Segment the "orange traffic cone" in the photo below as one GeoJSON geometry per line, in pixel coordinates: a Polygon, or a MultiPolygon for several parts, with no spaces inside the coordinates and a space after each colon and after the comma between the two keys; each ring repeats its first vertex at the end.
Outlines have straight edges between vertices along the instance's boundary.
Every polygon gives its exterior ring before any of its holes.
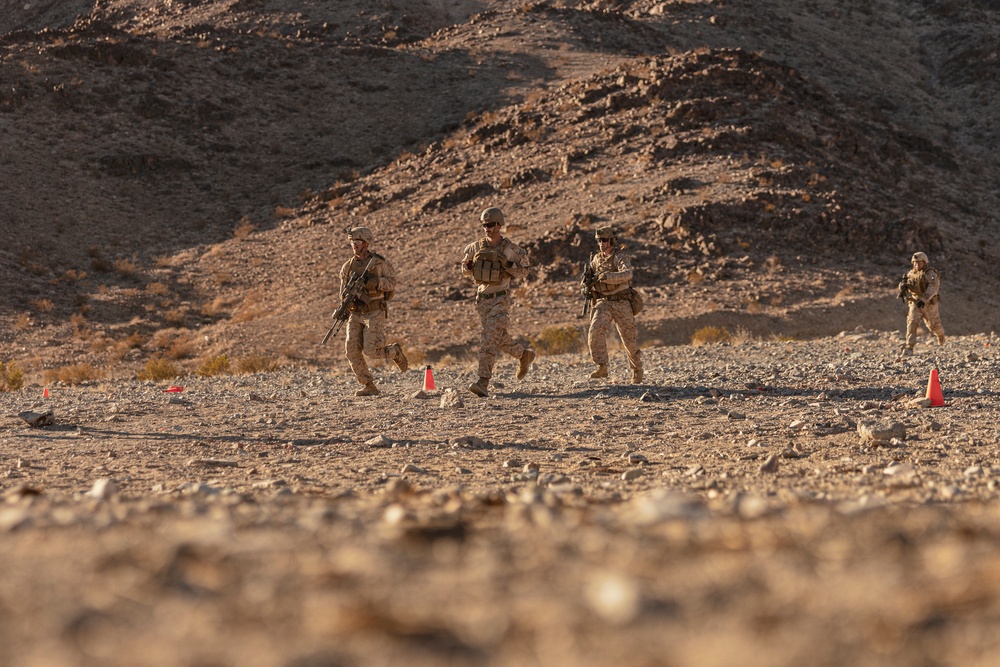
{"type": "Polygon", "coordinates": [[[49,391],[47,387],[43,389],[43,398],[49,398],[49,391]]]}
{"type": "Polygon", "coordinates": [[[425,367],[424,385],[422,390],[426,391],[433,391],[436,389],[435,384],[430,364],[425,367]]]}
{"type": "Polygon", "coordinates": [[[929,380],[926,392],[926,398],[930,399],[932,407],[945,405],[937,369],[931,369],[929,380]]]}

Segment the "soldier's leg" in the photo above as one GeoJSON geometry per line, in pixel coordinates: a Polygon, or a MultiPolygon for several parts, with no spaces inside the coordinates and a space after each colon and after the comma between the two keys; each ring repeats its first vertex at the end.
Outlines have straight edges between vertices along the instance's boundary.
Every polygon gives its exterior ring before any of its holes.
{"type": "Polygon", "coordinates": [[[497,324],[496,320],[490,317],[490,312],[493,305],[488,299],[476,303],[476,309],[481,321],[482,328],[479,355],[478,374],[480,378],[491,378],[496,359],[496,340],[497,334],[494,328],[497,324]]]}
{"type": "Polygon", "coordinates": [[[906,323],[906,340],[905,344],[906,348],[912,350],[916,343],[916,336],[919,326],[921,320],[921,316],[916,304],[911,302],[909,306],[906,323]]]}
{"type": "Polygon", "coordinates": [[[629,366],[634,371],[642,371],[641,352],[639,348],[637,327],[628,301],[618,301],[613,303],[613,318],[619,335],[626,350],[629,366]]]}
{"type": "Polygon", "coordinates": [[[511,303],[509,297],[505,296],[496,299],[497,303],[490,308],[490,317],[494,319],[496,323],[494,329],[496,333],[495,346],[497,350],[505,353],[520,360],[526,349],[523,345],[514,341],[509,332],[510,319],[509,315],[511,303]]]}
{"type": "Polygon", "coordinates": [[[366,385],[374,379],[364,358],[363,352],[365,344],[365,322],[362,317],[352,314],[347,323],[347,334],[345,342],[346,355],[350,365],[359,383],[366,385]]]}
{"type": "Polygon", "coordinates": [[[609,357],[607,347],[607,335],[612,319],[611,301],[600,300],[592,307],[590,325],[588,333],[588,345],[592,360],[599,366],[608,364],[609,357]]]}
{"type": "Polygon", "coordinates": [[[376,309],[366,315],[367,325],[364,335],[364,353],[370,359],[385,359],[389,358],[386,348],[386,321],[385,314],[382,310],[376,309]]]}
{"type": "Polygon", "coordinates": [[[939,345],[943,345],[945,341],[945,334],[941,322],[937,303],[933,304],[926,304],[923,310],[923,320],[927,327],[937,338],[939,345]]]}

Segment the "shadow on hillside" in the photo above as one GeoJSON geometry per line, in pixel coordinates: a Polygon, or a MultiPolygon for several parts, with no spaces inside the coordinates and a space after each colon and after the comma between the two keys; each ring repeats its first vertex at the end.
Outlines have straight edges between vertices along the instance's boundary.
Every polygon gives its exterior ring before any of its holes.
{"type": "MultiPolygon", "coordinates": [[[[796,307],[793,312],[785,315],[755,314],[743,311],[727,310],[707,313],[691,318],[675,318],[649,322],[639,317],[640,341],[653,341],[660,345],[683,345],[692,343],[695,332],[706,327],[724,328],[732,336],[738,335],[745,340],[775,341],[780,340],[805,340],[834,336],[847,331],[848,337],[856,332],[902,332],[906,325],[906,311],[900,301],[889,295],[882,297],[860,298],[836,306],[822,305],[796,307]]],[[[944,301],[940,310],[947,335],[973,335],[994,330],[1000,322],[1000,314],[995,307],[990,307],[965,299],[944,301]]],[[[887,353],[894,350],[893,346],[887,341],[887,353]]]]}
{"type": "MultiPolygon", "coordinates": [[[[111,271],[95,271],[95,255],[107,262],[131,261],[142,271],[152,267],[153,259],[229,239],[240,225],[264,229],[275,226],[290,211],[340,180],[348,180],[455,131],[469,115],[507,104],[508,72],[543,69],[540,59],[511,53],[503,62],[478,58],[453,49],[429,59],[414,51],[309,40],[276,39],[259,35],[222,35],[210,53],[197,41],[165,41],[127,35],[114,44],[84,31],[70,44],[52,34],[38,37],[23,71],[0,73],[0,85],[16,85],[33,92],[10,100],[8,112],[36,122],[11,125],[12,159],[0,164],[0,178],[7,186],[7,215],[0,218],[0,232],[13,241],[8,249],[18,291],[6,290],[0,308],[24,310],[39,298],[49,299],[64,317],[78,308],[84,296],[107,288],[143,289],[143,281],[111,271]],[[63,289],[68,271],[75,277],[69,289],[63,289]],[[51,156],[61,156],[57,169],[51,156]]],[[[121,314],[95,306],[91,316],[98,321],[121,318],[121,314]]]]}

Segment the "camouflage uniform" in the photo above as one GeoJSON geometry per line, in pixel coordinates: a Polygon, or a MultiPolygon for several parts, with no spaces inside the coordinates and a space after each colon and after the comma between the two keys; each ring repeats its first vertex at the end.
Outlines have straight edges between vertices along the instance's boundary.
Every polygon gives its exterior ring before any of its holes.
{"type": "MultiPolygon", "coordinates": [[[[509,314],[511,306],[511,279],[524,279],[528,272],[529,261],[526,251],[497,233],[499,241],[492,244],[488,235],[466,246],[462,261],[462,274],[477,283],[476,306],[482,328],[478,368],[479,381],[470,387],[470,391],[484,397],[488,383],[492,377],[498,351],[503,352],[519,360],[517,379],[522,379],[535,356],[533,351],[514,341],[509,332],[509,314]]],[[[501,224],[504,216],[495,207],[483,211],[482,219],[487,222],[491,217],[501,224]]]]}
{"type": "MultiPolygon", "coordinates": [[[[351,257],[340,269],[341,294],[352,276],[368,268],[347,322],[347,332],[345,344],[346,356],[357,379],[365,388],[358,391],[358,395],[377,395],[373,376],[364,357],[392,360],[402,372],[409,366],[399,343],[386,345],[387,304],[386,298],[396,287],[395,271],[389,261],[377,253],[368,252],[363,259],[356,256],[351,257]]],[[[366,237],[365,233],[356,231],[366,228],[354,228],[348,234],[357,234],[362,238],[366,237]]],[[[372,238],[369,231],[367,238],[372,238]]]]}
{"type": "Polygon", "coordinates": [[[613,322],[625,348],[629,365],[632,370],[632,383],[642,382],[643,371],[636,324],[629,299],[633,274],[630,258],[614,246],[615,239],[613,230],[607,226],[597,231],[598,241],[610,241],[608,248],[596,253],[591,259],[590,265],[594,279],[591,292],[592,299],[591,318],[588,336],[588,345],[592,359],[598,368],[591,374],[591,378],[602,378],[608,375],[607,367],[609,360],[606,337],[613,322]]]}
{"type": "Polygon", "coordinates": [[[907,273],[902,285],[904,297],[908,305],[905,352],[911,353],[916,343],[916,336],[921,320],[937,338],[939,346],[945,343],[945,335],[938,310],[940,287],[940,272],[929,266],[926,254],[919,252],[914,254],[912,260],[913,268],[907,273]]]}

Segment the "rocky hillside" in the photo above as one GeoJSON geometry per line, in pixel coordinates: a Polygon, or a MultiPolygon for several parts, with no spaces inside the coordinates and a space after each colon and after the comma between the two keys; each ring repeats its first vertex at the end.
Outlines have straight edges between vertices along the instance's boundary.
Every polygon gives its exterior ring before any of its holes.
{"type": "Polygon", "coordinates": [[[648,297],[642,335],[650,343],[684,343],[703,325],[745,330],[756,337],[811,337],[864,326],[890,331],[902,326],[903,313],[891,290],[915,249],[925,250],[946,275],[943,314],[950,333],[991,332],[1000,322],[993,267],[997,258],[997,54],[1000,17],[987,2],[757,2],[753,3],[607,2],[274,2],[245,0],[159,3],[119,0],[108,3],[6,3],[0,19],[0,126],[7,148],[0,170],[6,202],[0,225],[11,241],[0,252],[7,291],[0,297],[1,353],[34,372],[80,360],[124,374],[163,354],[187,369],[216,354],[266,354],[283,363],[332,363],[340,356],[339,345],[318,346],[335,298],[334,273],[347,254],[344,227],[369,224],[405,280],[392,314],[392,330],[415,359],[463,358],[477,338],[466,284],[454,268],[482,207],[499,204],[508,213],[508,234],[529,249],[536,268],[519,291],[514,320],[519,335],[538,342],[546,327],[579,328],[573,281],[591,247],[590,228],[611,222],[622,227],[648,297]]]}

